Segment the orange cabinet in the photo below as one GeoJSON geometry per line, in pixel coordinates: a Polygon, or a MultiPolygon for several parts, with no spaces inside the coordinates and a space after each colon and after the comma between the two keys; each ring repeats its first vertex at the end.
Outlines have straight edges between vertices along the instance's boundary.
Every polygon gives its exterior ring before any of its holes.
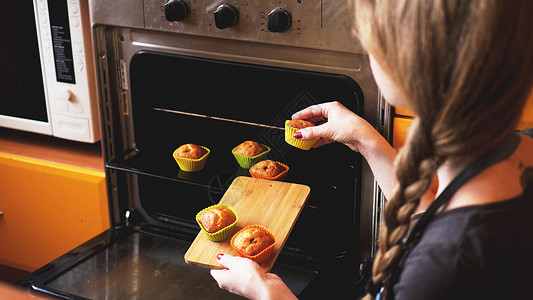
{"type": "Polygon", "coordinates": [[[93,170],[5,153],[0,153],[0,263],[9,266],[27,271],[33,271],[72,249],[105,230],[109,228],[105,179],[104,171],[93,170]]]}
{"type": "MultiPolygon", "coordinates": [[[[395,108],[395,116],[393,120],[393,139],[392,143],[394,148],[398,148],[403,145],[407,136],[407,132],[412,120],[413,113],[406,109],[397,107],[399,108],[395,108]]],[[[518,130],[522,130],[528,128],[533,128],[533,90],[529,97],[522,115],[521,119],[516,128],[518,130]]]]}
{"type": "Polygon", "coordinates": [[[518,125],[516,129],[520,130],[528,128],[533,128],[533,89],[532,92],[529,97],[524,110],[521,120],[518,125]]]}

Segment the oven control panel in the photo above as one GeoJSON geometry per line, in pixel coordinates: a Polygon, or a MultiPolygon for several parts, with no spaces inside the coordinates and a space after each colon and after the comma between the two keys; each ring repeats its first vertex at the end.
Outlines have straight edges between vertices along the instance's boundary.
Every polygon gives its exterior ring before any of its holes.
{"type": "Polygon", "coordinates": [[[177,33],[274,44],[279,45],[295,46],[349,52],[364,53],[352,33],[352,15],[351,10],[347,5],[346,1],[328,0],[260,0],[232,0],[228,1],[220,0],[213,1],[197,0],[145,0],[143,6],[144,14],[143,27],[147,29],[173,32],[177,33]]]}

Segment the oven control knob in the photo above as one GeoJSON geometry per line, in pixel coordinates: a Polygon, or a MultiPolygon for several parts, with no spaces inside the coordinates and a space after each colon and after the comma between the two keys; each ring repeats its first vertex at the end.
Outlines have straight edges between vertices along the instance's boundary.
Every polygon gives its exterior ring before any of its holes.
{"type": "Polygon", "coordinates": [[[268,30],[272,32],[284,32],[290,29],[290,28],[292,24],[292,18],[289,12],[286,10],[282,8],[275,8],[275,9],[271,11],[268,15],[268,30]]]}
{"type": "Polygon", "coordinates": [[[188,15],[189,13],[189,9],[187,3],[182,0],[169,0],[164,6],[165,14],[165,18],[169,21],[171,22],[176,21],[181,21],[185,19],[188,15]]]}
{"type": "Polygon", "coordinates": [[[215,10],[214,14],[216,27],[220,29],[224,29],[230,27],[234,25],[238,22],[239,17],[237,9],[233,6],[229,4],[222,4],[215,10]]]}

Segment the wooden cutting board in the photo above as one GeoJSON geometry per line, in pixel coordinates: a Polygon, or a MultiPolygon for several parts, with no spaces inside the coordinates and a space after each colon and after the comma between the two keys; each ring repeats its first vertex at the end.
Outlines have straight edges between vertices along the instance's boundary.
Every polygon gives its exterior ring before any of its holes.
{"type": "MultiPolygon", "coordinates": [[[[236,177],[222,198],[219,203],[229,205],[236,211],[238,218],[235,232],[246,226],[255,224],[264,226],[272,232],[276,238],[276,245],[272,254],[269,259],[260,265],[267,273],[272,267],[288,237],[309,196],[310,188],[304,185],[244,177],[236,177]]],[[[186,263],[214,269],[220,269],[224,268],[216,261],[216,254],[223,253],[239,256],[237,252],[230,246],[230,239],[220,242],[214,242],[209,240],[201,230],[184,256],[186,263]]]]}

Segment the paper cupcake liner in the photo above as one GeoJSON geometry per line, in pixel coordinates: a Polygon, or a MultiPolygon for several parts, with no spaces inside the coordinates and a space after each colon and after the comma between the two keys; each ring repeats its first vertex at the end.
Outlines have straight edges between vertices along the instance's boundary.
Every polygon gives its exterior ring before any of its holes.
{"type": "Polygon", "coordinates": [[[233,236],[230,242],[232,248],[238,252],[239,256],[243,257],[248,258],[260,264],[264,262],[269,258],[273,251],[276,244],[276,239],[274,235],[267,229],[264,227],[260,225],[249,225],[240,230],[234,235],[233,236]],[[265,231],[273,238],[274,242],[273,244],[266,248],[264,250],[253,256],[251,256],[247,255],[238,249],[234,246],[234,241],[237,235],[242,231],[249,228],[259,228],[265,231]]]}
{"type": "Polygon", "coordinates": [[[263,176],[258,174],[254,174],[250,173],[250,175],[254,178],[265,179],[267,180],[282,181],[284,180],[289,170],[289,167],[283,163],[277,162],[277,163],[281,165],[285,170],[276,176],[275,177],[271,177],[263,176]]]}
{"type": "Polygon", "coordinates": [[[237,222],[238,217],[235,211],[231,206],[223,204],[217,204],[208,207],[198,212],[196,216],[196,220],[202,230],[209,240],[216,242],[224,241],[225,240],[232,236],[237,222]],[[198,218],[202,213],[215,207],[225,207],[229,209],[235,216],[236,220],[231,224],[214,233],[210,233],[205,230],[198,218]]]}
{"type": "Polygon", "coordinates": [[[314,139],[305,140],[301,140],[294,138],[294,133],[300,129],[298,128],[294,128],[287,125],[290,120],[286,120],[285,125],[285,141],[290,145],[303,150],[309,150],[320,138],[321,137],[312,138],[314,139]]]}
{"type": "Polygon", "coordinates": [[[248,169],[256,163],[262,160],[269,153],[271,149],[267,146],[263,144],[260,145],[263,145],[267,150],[257,155],[251,157],[244,155],[236,153],[234,151],[236,147],[232,150],[232,152],[235,158],[240,166],[245,169],[248,169]]]}
{"type": "Polygon", "coordinates": [[[210,151],[207,147],[199,146],[207,150],[207,152],[205,155],[198,159],[194,159],[182,157],[177,157],[176,154],[177,149],[173,152],[173,156],[181,170],[188,172],[196,172],[201,170],[204,168],[207,158],[210,153],[210,151]]]}

